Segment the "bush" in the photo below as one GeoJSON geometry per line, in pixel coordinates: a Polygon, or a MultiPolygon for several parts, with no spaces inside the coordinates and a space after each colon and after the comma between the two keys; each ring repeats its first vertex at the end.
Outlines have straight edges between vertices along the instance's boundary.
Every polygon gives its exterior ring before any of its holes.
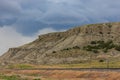
{"type": "Polygon", "coordinates": [[[56,51],[51,52],[54,53],[56,53],[56,51]]]}
{"type": "Polygon", "coordinates": [[[103,34],[103,32],[98,32],[101,34],[103,34]]]}
{"type": "Polygon", "coordinates": [[[92,46],[88,45],[88,46],[83,47],[83,49],[88,51],[92,51],[92,46]]]}
{"type": "Polygon", "coordinates": [[[99,51],[97,50],[91,50],[95,53],[99,53],[99,51]]]}
{"type": "Polygon", "coordinates": [[[63,51],[72,49],[70,48],[67,48],[63,49],[63,51]]]}
{"type": "Polygon", "coordinates": [[[73,49],[80,49],[80,47],[78,46],[74,46],[73,49]]]}
{"type": "Polygon", "coordinates": [[[32,79],[35,80],[42,80],[38,78],[39,79],[32,79]]]}
{"type": "Polygon", "coordinates": [[[106,53],[108,52],[108,49],[104,49],[103,52],[106,53]]]}
{"type": "Polygon", "coordinates": [[[103,44],[105,42],[103,41],[97,41],[98,44],[103,44]]]}
{"type": "Polygon", "coordinates": [[[113,42],[114,41],[110,40],[105,43],[108,45],[109,45],[113,43],[113,42]]]}
{"type": "Polygon", "coordinates": [[[102,59],[100,60],[98,61],[100,62],[104,62],[104,60],[102,59]]]}
{"type": "Polygon", "coordinates": [[[85,49],[88,51],[92,51],[93,50],[89,48],[85,49]]]}
{"type": "Polygon", "coordinates": [[[115,50],[120,51],[120,45],[116,45],[115,48],[115,50]]]}
{"type": "Polygon", "coordinates": [[[106,33],[109,34],[110,34],[110,32],[106,33]]]}
{"type": "MultiPolygon", "coordinates": [[[[88,45],[83,47],[84,50],[91,51],[95,53],[98,53],[98,50],[101,49],[103,50],[103,52],[107,53],[109,49],[115,48],[115,46],[112,40],[108,40],[107,42],[101,41],[91,41],[91,43],[90,42],[91,45],[88,45]],[[96,45],[93,45],[91,44],[95,44],[96,45]]],[[[120,51],[120,47],[118,46],[117,45],[116,50],[120,51]]]]}
{"type": "Polygon", "coordinates": [[[111,28],[113,26],[110,24],[108,24],[108,27],[111,28]]]}
{"type": "Polygon", "coordinates": [[[115,45],[113,43],[106,48],[110,49],[115,48],[115,45]]]}
{"type": "Polygon", "coordinates": [[[96,41],[91,41],[91,44],[96,44],[96,41]]]}

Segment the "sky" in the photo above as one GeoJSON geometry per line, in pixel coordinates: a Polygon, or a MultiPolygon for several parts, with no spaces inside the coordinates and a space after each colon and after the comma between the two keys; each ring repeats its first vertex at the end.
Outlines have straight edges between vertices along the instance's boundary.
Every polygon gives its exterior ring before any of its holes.
{"type": "Polygon", "coordinates": [[[38,35],[44,34],[52,32],[64,31],[68,29],[72,28],[76,26],[81,26],[81,25],[98,23],[109,22],[119,22],[120,20],[120,0],[0,0],[0,55],[1,55],[5,52],[11,47],[16,47],[22,45],[22,44],[30,42],[36,39],[38,35]]]}

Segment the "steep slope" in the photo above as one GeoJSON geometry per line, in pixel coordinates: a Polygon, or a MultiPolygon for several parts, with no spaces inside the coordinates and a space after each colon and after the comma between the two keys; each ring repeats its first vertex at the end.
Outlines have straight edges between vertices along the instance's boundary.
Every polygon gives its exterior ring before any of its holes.
{"type": "Polygon", "coordinates": [[[92,24],[74,28],[69,30],[65,32],[61,32],[51,33],[43,35],[41,35],[34,41],[28,44],[15,48],[10,48],[5,54],[0,57],[0,60],[1,64],[8,64],[21,63],[40,64],[51,64],[70,63],[79,63],[82,61],[90,60],[89,59],[91,55],[93,55],[93,59],[96,59],[101,55],[105,53],[108,53],[103,56],[108,55],[106,56],[111,55],[114,53],[118,58],[119,56],[119,48],[118,50],[118,52],[115,48],[117,47],[118,48],[120,47],[118,46],[120,43],[120,23],[118,22],[114,23],[110,23],[96,24],[92,24]],[[108,43],[109,43],[108,46],[103,47],[99,47],[100,43],[98,42],[104,42],[101,44],[103,44],[102,46],[108,43]],[[107,49],[108,48],[107,47],[111,46],[111,44],[115,45],[111,48],[107,49]],[[93,48],[89,50],[88,49],[88,48],[93,48]],[[98,47],[100,48],[95,48],[93,47],[98,47]],[[98,53],[97,55],[94,53],[98,53]],[[105,50],[106,48],[106,51],[103,50],[105,50]]]}

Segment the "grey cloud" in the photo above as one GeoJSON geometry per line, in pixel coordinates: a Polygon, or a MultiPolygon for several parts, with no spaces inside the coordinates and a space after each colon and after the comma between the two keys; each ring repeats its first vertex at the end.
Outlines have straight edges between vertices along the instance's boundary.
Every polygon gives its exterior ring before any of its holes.
{"type": "Polygon", "coordinates": [[[10,0],[0,0],[0,26],[9,25],[10,25],[16,22],[15,21],[17,18],[19,14],[20,16],[20,11],[22,10],[18,2],[17,2],[13,0],[9,1],[10,0]]]}
{"type": "Polygon", "coordinates": [[[37,32],[38,32],[37,35],[48,32],[58,31],[62,29],[66,29],[76,26],[85,24],[94,23],[109,22],[120,21],[120,0],[0,0],[0,36],[3,38],[0,38],[0,43],[2,44],[0,47],[2,50],[3,46],[5,51],[7,50],[4,48],[8,48],[13,46],[17,46],[27,42],[29,39],[29,41],[33,40],[33,35],[37,32]],[[19,43],[15,42],[16,41],[17,38],[19,43]],[[10,45],[9,43],[10,41],[10,45]]]}
{"type": "Polygon", "coordinates": [[[120,0],[82,0],[10,0],[12,1],[6,0],[1,0],[0,3],[0,25],[10,25],[14,27],[20,32],[27,34],[28,32],[32,34],[33,33],[39,29],[43,28],[44,27],[51,27],[62,28],[69,27],[67,26],[60,27],[62,26],[60,25],[66,25],[70,24],[69,26],[77,25],[80,25],[90,23],[95,23],[115,21],[120,21],[120,9],[119,11],[120,4],[120,0]],[[28,29],[29,27],[29,31],[28,29]]]}
{"type": "Polygon", "coordinates": [[[21,8],[19,4],[13,0],[9,1],[10,0],[1,0],[0,3],[0,9],[1,13],[9,12],[10,13],[14,13],[19,12],[19,11],[21,8]]]}

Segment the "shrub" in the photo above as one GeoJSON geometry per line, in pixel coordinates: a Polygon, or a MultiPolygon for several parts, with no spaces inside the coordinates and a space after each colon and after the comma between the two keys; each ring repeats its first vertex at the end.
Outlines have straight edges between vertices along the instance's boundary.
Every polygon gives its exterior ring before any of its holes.
{"type": "Polygon", "coordinates": [[[98,32],[101,34],[103,34],[103,32],[98,32]]]}
{"type": "Polygon", "coordinates": [[[96,44],[96,41],[91,41],[91,44],[96,44]]]}
{"type": "Polygon", "coordinates": [[[115,48],[115,50],[120,51],[120,45],[116,45],[115,48]]]}
{"type": "Polygon", "coordinates": [[[39,78],[37,79],[32,79],[35,80],[42,80],[39,78]]]}
{"type": "Polygon", "coordinates": [[[99,51],[97,50],[91,50],[95,53],[99,53],[99,51]]]}
{"type": "Polygon", "coordinates": [[[92,51],[93,50],[89,48],[85,49],[88,51],[92,51]]]}
{"type": "Polygon", "coordinates": [[[113,43],[113,41],[111,40],[107,41],[106,44],[108,44],[108,45],[113,43]]]}
{"type": "Polygon", "coordinates": [[[70,50],[72,48],[67,48],[63,49],[63,51],[66,50],[70,50]]]}
{"type": "Polygon", "coordinates": [[[104,62],[104,60],[102,59],[100,60],[98,61],[100,62],[104,62]]]}
{"type": "Polygon", "coordinates": [[[51,52],[54,53],[56,53],[56,51],[51,52]]]}
{"type": "Polygon", "coordinates": [[[106,47],[107,49],[111,49],[115,47],[115,45],[113,43],[111,44],[106,47]]]}
{"type": "Polygon", "coordinates": [[[80,49],[80,47],[78,46],[74,46],[73,49],[80,49]]]}
{"type": "Polygon", "coordinates": [[[110,32],[106,33],[109,34],[110,34],[110,32]]]}
{"type": "Polygon", "coordinates": [[[108,27],[111,28],[113,26],[110,24],[108,24],[108,27]]]}
{"type": "Polygon", "coordinates": [[[108,52],[108,49],[104,49],[103,52],[106,53],[108,52]]]}
{"type": "Polygon", "coordinates": [[[83,47],[83,49],[88,51],[92,51],[92,46],[88,45],[88,46],[83,47]]]}
{"type": "Polygon", "coordinates": [[[105,42],[103,41],[97,41],[98,44],[103,44],[105,42]]]}
{"type": "MultiPolygon", "coordinates": [[[[98,50],[101,49],[103,50],[103,52],[107,53],[109,49],[115,48],[115,46],[112,40],[108,40],[107,42],[101,41],[91,41],[91,44],[90,42],[91,45],[88,45],[83,47],[84,50],[91,51],[95,53],[98,53],[98,50]],[[92,44],[94,44],[96,45],[92,45],[92,44]]],[[[120,51],[120,49],[117,45],[116,50],[120,51]]]]}

